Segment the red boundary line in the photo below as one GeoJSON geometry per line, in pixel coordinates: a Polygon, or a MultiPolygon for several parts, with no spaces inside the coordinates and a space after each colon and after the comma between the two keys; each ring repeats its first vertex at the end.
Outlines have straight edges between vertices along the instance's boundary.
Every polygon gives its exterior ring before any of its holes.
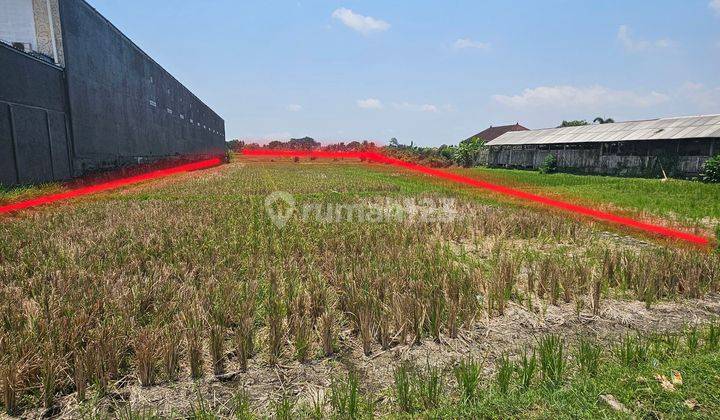
{"type": "Polygon", "coordinates": [[[163,169],[153,171],[139,175],[123,178],[59,193],[47,195],[27,200],[4,205],[0,205],[0,214],[8,213],[82,196],[115,189],[128,185],[136,184],[144,181],[162,178],[175,174],[208,168],[221,164],[222,160],[219,157],[163,169]]]}
{"type": "Polygon", "coordinates": [[[243,149],[242,154],[249,156],[290,157],[332,158],[354,158],[388,164],[398,167],[486,190],[564,210],[571,213],[587,216],[599,220],[670,238],[704,246],[709,245],[709,240],[704,237],[665,227],[574,204],[488,182],[448,172],[435,169],[386,156],[376,152],[343,152],[276,150],[262,149],[243,149]]]}

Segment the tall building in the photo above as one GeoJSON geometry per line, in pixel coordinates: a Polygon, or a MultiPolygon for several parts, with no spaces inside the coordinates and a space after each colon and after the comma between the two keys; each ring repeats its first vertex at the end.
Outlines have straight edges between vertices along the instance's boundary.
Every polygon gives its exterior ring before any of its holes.
{"type": "Polygon", "coordinates": [[[87,3],[83,0],[0,0],[0,80],[0,185],[17,185],[67,179],[90,171],[169,158],[214,155],[223,153],[225,142],[224,120],[213,111],[87,3]]]}

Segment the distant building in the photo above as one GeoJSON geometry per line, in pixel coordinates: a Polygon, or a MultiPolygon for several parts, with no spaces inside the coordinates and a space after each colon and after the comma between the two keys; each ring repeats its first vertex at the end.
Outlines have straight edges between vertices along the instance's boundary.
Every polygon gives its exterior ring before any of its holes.
{"type": "Polygon", "coordinates": [[[559,169],[573,172],[635,176],[655,176],[663,174],[690,177],[697,175],[708,158],[720,152],[720,115],[671,118],[535,130],[519,132],[508,132],[487,143],[489,149],[488,162],[489,166],[532,169],[538,168],[549,154],[555,155],[559,169]]]}
{"type": "Polygon", "coordinates": [[[0,185],[28,184],[67,179],[94,170],[173,157],[217,155],[225,149],[225,121],[83,0],[0,0],[0,185]]]}
{"type": "Polygon", "coordinates": [[[504,134],[508,132],[524,131],[528,131],[528,129],[518,123],[512,125],[507,125],[494,127],[492,126],[469,138],[468,139],[478,138],[486,142],[491,141],[504,134]]]}

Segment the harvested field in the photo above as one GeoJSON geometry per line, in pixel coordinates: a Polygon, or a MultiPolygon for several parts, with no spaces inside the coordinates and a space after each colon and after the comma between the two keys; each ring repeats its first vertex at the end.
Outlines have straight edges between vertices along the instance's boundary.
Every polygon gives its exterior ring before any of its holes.
{"type": "MultiPolygon", "coordinates": [[[[686,377],[687,387],[666,396],[649,371],[688,363],[691,354],[719,370],[715,327],[720,309],[720,259],[714,252],[612,230],[604,225],[514,203],[383,166],[356,163],[238,158],[228,165],[156,181],[3,218],[0,228],[0,302],[3,318],[0,328],[0,382],[5,410],[14,415],[63,417],[220,416],[312,416],[348,418],[405,415],[465,417],[519,416],[524,412],[543,418],[561,412],[570,389],[593,380],[592,403],[575,404],[575,415],[678,414],[685,400],[696,400],[688,415],[706,416],[720,408],[718,390],[708,392],[695,376],[686,377]],[[613,390],[628,414],[598,400],[619,375],[651,375],[638,385],[653,395],[613,390]],[[551,339],[558,339],[568,367],[553,377],[542,355],[558,349],[551,339]],[[520,378],[521,356],[537,349],[539,366],[524,383],[520,378]],[[587,346],[603,348],[601,370],[587,373],[587,346]],[[626,347],[645,356],[620,357],[626,347]],[[476,366],[480,386],[469,387],[476,366]],[[445,383],[441,397],[432,389],[445,383]],[[507,386],[500,371],[512,378],[507,386]]],[[[687,364],[688,375],[700,368],[687,364]]]]}

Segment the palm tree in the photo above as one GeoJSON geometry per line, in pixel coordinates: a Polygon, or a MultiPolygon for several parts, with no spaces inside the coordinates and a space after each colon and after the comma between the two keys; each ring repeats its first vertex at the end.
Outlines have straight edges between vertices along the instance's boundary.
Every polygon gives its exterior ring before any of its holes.
{"type": "Polygon", "coordinates": [[[601,117],[598,117],[593,120],[594,123],[603,124],[612,123],[616,122],[611,118],[607,118],[605,119],[601,117]]]}

